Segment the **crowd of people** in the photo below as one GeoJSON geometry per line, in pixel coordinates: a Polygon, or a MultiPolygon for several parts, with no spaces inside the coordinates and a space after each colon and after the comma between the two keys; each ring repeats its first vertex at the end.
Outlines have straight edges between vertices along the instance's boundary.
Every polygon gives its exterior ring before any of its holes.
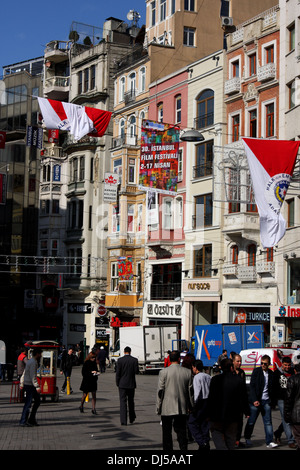
{"type": "Polygon", "coordinates": [[[161,415],[163,449],[167,452],[173,451],[172,426],[177,436],[180,450],[187,451],[189,439],[194,440],[198,445],[199,451],[209,450],[211,438],[217,450],[232,450],[242,447],[248,448],[252,446],[251,439],[258,416],[261,414],[264,426],[266,447],[272,449],[281,444],[281,436],[284,431],[289,448],[300,449],[300,353],[295,355],[292,362],[291,357],[283,357],[281,367],[274,372],[270,369],[270,356],[264,355],[261,359],[261,365],[253,370],[248,391],[246,384],[246,375],[241,366],[241,356],[233,351],[228,358],[226,349],[218,360],[217,373],[211,377],[203,368],[203,363],[189,353],[182,355],[177,351],[169,352],[164,368],[159,374],[157,397],[157,414],[161,415]],[[277,406],[280,411],[282,423],[274,432],[272,421],[272,411],[277,406]],[[245,442],[241,441],[244,427],[245,442]]]}
{"type": "MultiPolygon", "coordinates": [[[[300,351],[294,355],[293,360],[289,357],[283,357],[281,367],[273,372],[270,368],[270,358],[267,354],[261,357],[261,364],[253,370],[248,391],[246,384],[246,375],[241,366],[241,355],[232,352],[228,358],[226,350],[219,359],[219,371],[211,376],[204,368],[202,362],[186,351],[182,354],[178,351],[169,351],[164,368],[159,372],[156,401],[156,412],[161,418],[163,452],[173,452],[173,428],[176,434],[180,450],[186,453],[189,441],[197,442],[199,451],[210,450],[210,439],[217,450],[233,450],[240,447],[249,447],[253,444],[251,440],[258,417],[261,413],[264,427],[266,447],[272,449],[281,444],[281,437],[284,432],[289,448],[300,449],[300,351]],[[272,421],[272,410],[277,406],[279,410],[282,424],[274,431],[272,421]],[[241,441],[243,435],[245,440],[241,441]]],[[[37,376],[38,365],[43,351],[35,347],[30,360],[23,350],[18,357],[18,375],[20,379],[20,386],[24,391],[25,400],[20,422],[20,426],[37,426],[36,414],[40,404],[40,386],[37,376]]],[[[135,403],[136,376],[139,372],[138,360],[131,355],[131,348],[125,347],[123,356],[117,361],[116,374],[116,385],[119,389],[120,411],[120,424],[126,426],[128,419],[131,424],[136,420],[135,403]]],[[[92,397],[92,413],[96,415],[96,398],[98,375],[106,370],[107,355],[103,347],[92,349],[83,362],[82,369],[80,412],[84,413],[84,404],[89,393],[92,397]]],[[[60,367],[65,379],[62,389],[64,391],[68,381],[72,393],[70,382],[72,368],[75,363],[73,347],[63,352],[60,367]]]]}

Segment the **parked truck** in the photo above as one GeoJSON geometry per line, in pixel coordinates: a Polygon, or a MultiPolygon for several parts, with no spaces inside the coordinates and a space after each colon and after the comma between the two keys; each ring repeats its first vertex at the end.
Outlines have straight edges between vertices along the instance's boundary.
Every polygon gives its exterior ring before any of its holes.
{"type": "Polygon", "coordinates": [[[115,369],[118,358],[124,354],[124,348],[128,345],[131,349],[131,354],[138,359],[140,371],[141,372],[152,370],[158,370],[164,367],[164,359],[167,355],[167,351],[172,349],[172,341],[178,339],[178,330],[176,325],[174,326],[145,326],[123,327],[119,327],[119,340],[110,355],[110,360],[111,366],[115,369]]]}
{"type": "Polygon", "coordinates": [[[213,324],[211,325],[203,325],[195,327],[195,335],[191,340],[190,352],[194,354],[196,358],[202,360],[204,367],[211,367],[217,363],[219,357],[225,348],[229,354],[233,351],[238,353],[242,350],[252,348],[264,348],[264,330],[262,324],[213,324]]]}

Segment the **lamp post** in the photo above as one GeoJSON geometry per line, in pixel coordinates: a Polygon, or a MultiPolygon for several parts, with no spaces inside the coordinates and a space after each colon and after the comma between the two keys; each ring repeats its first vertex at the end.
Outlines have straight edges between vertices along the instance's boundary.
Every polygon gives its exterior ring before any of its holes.
{"type": "Polygon", "coordinates": [[[200,142],[204,140],[205,140],[203,135],[198,131],[194,129],[186,131],[185,131],[180,138],[181,141],[186,142],[200,142]]]}

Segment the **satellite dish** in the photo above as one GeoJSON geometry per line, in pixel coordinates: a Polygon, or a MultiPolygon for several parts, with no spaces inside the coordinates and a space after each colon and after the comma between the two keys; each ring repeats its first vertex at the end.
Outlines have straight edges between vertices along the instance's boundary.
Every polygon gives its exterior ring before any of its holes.
{"type": "Polygon", "coordinates": [[[130,21],[132,21],[134,17],[134,10],[130,10],[127,15],[127,19],[130,21]]]}

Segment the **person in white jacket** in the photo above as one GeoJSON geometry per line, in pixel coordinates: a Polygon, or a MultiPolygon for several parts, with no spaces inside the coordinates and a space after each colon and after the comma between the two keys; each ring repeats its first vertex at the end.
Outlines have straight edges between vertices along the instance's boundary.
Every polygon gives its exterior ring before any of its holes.
{"type": "Polygon", "coordinates": [[[41,389],[37,379],[37,375],[38,363],[40,359],[43,351],[39,348],[35,348],[32,353],[32,358],[27,361],[25,369],[20,381],[20,388],[24,390],[26,397],[24,405],[20,422],[20,426],[37,426],[36,417],[36,412],[40,405],[40,393],[41,389]],[[31,404],[34,399],[34,403],[30,414],[31,404]]]}

